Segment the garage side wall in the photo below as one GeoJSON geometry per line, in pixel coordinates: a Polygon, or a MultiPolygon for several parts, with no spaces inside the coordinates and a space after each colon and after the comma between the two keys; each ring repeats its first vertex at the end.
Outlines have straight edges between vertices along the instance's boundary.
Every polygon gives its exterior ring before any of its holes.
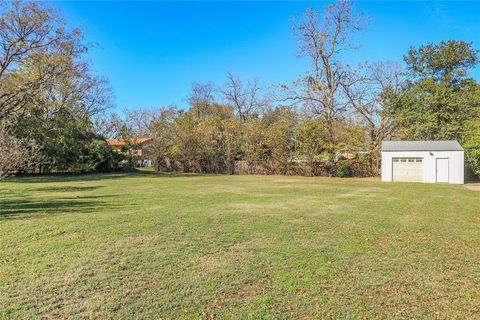
{"type": "Polygon", "coordinates": [[[412,151],[410,152],[402,151],[397,152],[382,152],[382,181],[391,182],[393,178],[392,175],[392,159],[405,157],[408,158],[423,158],[423,182],[430,183],[436,183],[436,158],[449,158],[449,183],[458,184],[464,184],[464,151],[412,151]]]}

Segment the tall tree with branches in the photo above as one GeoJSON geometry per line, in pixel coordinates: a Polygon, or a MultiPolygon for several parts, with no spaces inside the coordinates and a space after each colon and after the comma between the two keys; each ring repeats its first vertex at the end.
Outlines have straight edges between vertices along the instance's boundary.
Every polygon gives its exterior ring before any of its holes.
{"type": "Polygon", "coordinates": [[[260,114],[267,105],[267,99],[259,84],[258,79],[253,79],[252,81],[244,82],[241,78],[234,74],[229,72],[226,76],[227,80],[223,87],[219,89],[226,103],[231,106],[242,122],[244,122],[252,116],[260,114]]]}
{"type": "Polygon", "coordinates": [[[9,3],[4,1],[0,5],[0,120],[4,119],[17,112],[21,111],[32,102],[39,92],[54,87],[58,77],[63,77],[71,71],[65,67],[70,66],[66,61],[71,55],[75,55],[79,50],[83,52],[87,48],[78,45],[78,39],[82,36],[78,30],[71,32],[65,31],[64,24],[53,9],[45,7],[36,2],[27,2],[16,1],[9,3]]]}
{"type": "Polygon", "coordinates": [[[305,76],[294,82],[294,94],[288,94],[287,99],[304,105],[312,115],[324,118],[327,128],[327,148],[330,158],[334,156],[336,141],[334,128],[336,119],[341,117],[346,108],[346,102],[341,96],[341,84],[344,80],[346,74],[345,70],[346,66],[340,61],[340,54],[346,50],[353,49],[351,42],[351,34],[361,29],[362,24],[364,20],[362,15],[354,12],[351,2],[346,0],[341,0],[326,6],[323,13],[309,8],[300,19],[294,19],[292,28],[294,36],[298,43],[298,52],[300,56],[309,57],[310,67],[305,76]]]}
{"type": "Polygon", "coordinates": [[[401,88],[403,81],[403,75],[402,70],[399,64],[394,62],[380,62],[371,64],[366,63],[355,69],[347,70],[345,78],[340,84],[348,106],[348,110],[352,113],[351,117],[362,127],[365,133],[363,145],[369,152],[369,163],[372,174],[378,174],[380,167],[380,147],[383,140],[391,138],[396,127],[395,122],[391,114],[389,109],[394,103],[401,88]]]}
{"type": "Polygon", "coordinates": [[[209,82],[204,83],[194,82],[191,86],[190,94],[187,100],[194,115],[196,119],[202,119],[208,116],[212,113],[212,106],[215,101],[215,94],[216,90],[213,84],[209,82]]]}
{"type": "Polygon", "coordinates": [[[341,87],[345,96],[348,107],[352,111],[355,118],[366,129],[366,145],[371,152],[378,153],[382,140],[391,137],[395,128],[395,122],[389,112],[389,108],[398,93],[401,89],[404,79],[401,67],[397,62],[378,62],[377,63],[360,65],[357,69],[348,71],[344,79],[341,83],[341,87]]]}

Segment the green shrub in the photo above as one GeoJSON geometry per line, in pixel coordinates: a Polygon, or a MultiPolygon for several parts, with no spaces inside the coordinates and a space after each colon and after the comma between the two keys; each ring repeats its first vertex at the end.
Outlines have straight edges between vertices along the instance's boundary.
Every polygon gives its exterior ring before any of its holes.
{"type": "Polygon", "coordinates": [[[124,155],[115,151],[108,145],[103,141],[95,141],[91,146],[90,153],[91,151],[91,158],[90,160],[96,172],[105,172],[118,171],[124,169],[124,167],[121,162],[127,158],[124,155]]]}
{"type": "Polygon", "coordinates": [[[468,122],[466,126],[467,128],[466,132],[467,132],[466,136],[462,142],[462,144],[465,150],[465,157],[467,162],[475,174],[480,177],[480,118],[472,120],[468,122]]]}
{"type": "Polygon", "coordinates": [[[353,167],[352,163],[346,160],[340,160],[334,165],[333,170],[333,175],[336,177],[349,177],[353,176],[353,167]]]}

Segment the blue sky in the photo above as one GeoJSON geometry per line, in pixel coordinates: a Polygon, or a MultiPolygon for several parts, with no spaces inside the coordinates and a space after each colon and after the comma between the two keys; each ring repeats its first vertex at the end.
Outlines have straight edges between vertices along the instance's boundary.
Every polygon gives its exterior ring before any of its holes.
{"type": "MultiPolygon", "coordinates": [[[[321,8],[326,4],[320,2],[103,2],[49,2],[59,10],[71,27],[81,27],[88,42],[98,44],[88,54],[96,73],[107,78],[114,92],[117,109],[157,107],[172,104],[185,107],[191,83],[210,81],[217,84],[224,83],[225,72],[233,72],[244,78],[257,77],[265,85],[289,82],[305,72],[306,60],[296,57],[296,44],[292,37],[290,19],[293,14],[300,14],[308,7],[321,8]]],[[[365,61],[393,60],[400,61],[409,47],[449,39],[459,39],[473,42],[475,47],[480,49],[480,2],[376,2],[357,2],[355,7],[372,19],[368,28],[355,36],[354,41],[360,48],[344,57],[350,64],[365,61]]],[[[480,80],[480,67],[470,74],[480,80]]]]}

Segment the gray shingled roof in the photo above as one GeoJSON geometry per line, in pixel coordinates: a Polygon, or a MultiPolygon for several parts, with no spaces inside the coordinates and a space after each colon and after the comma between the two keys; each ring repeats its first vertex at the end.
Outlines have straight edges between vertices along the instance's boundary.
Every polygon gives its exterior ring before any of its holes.
{"type": "Polygon", "coordinates": [[[463,151],[463,149],[457,141],[453,140],[451,141],[382,141],[382,151],[463,151]]]}

